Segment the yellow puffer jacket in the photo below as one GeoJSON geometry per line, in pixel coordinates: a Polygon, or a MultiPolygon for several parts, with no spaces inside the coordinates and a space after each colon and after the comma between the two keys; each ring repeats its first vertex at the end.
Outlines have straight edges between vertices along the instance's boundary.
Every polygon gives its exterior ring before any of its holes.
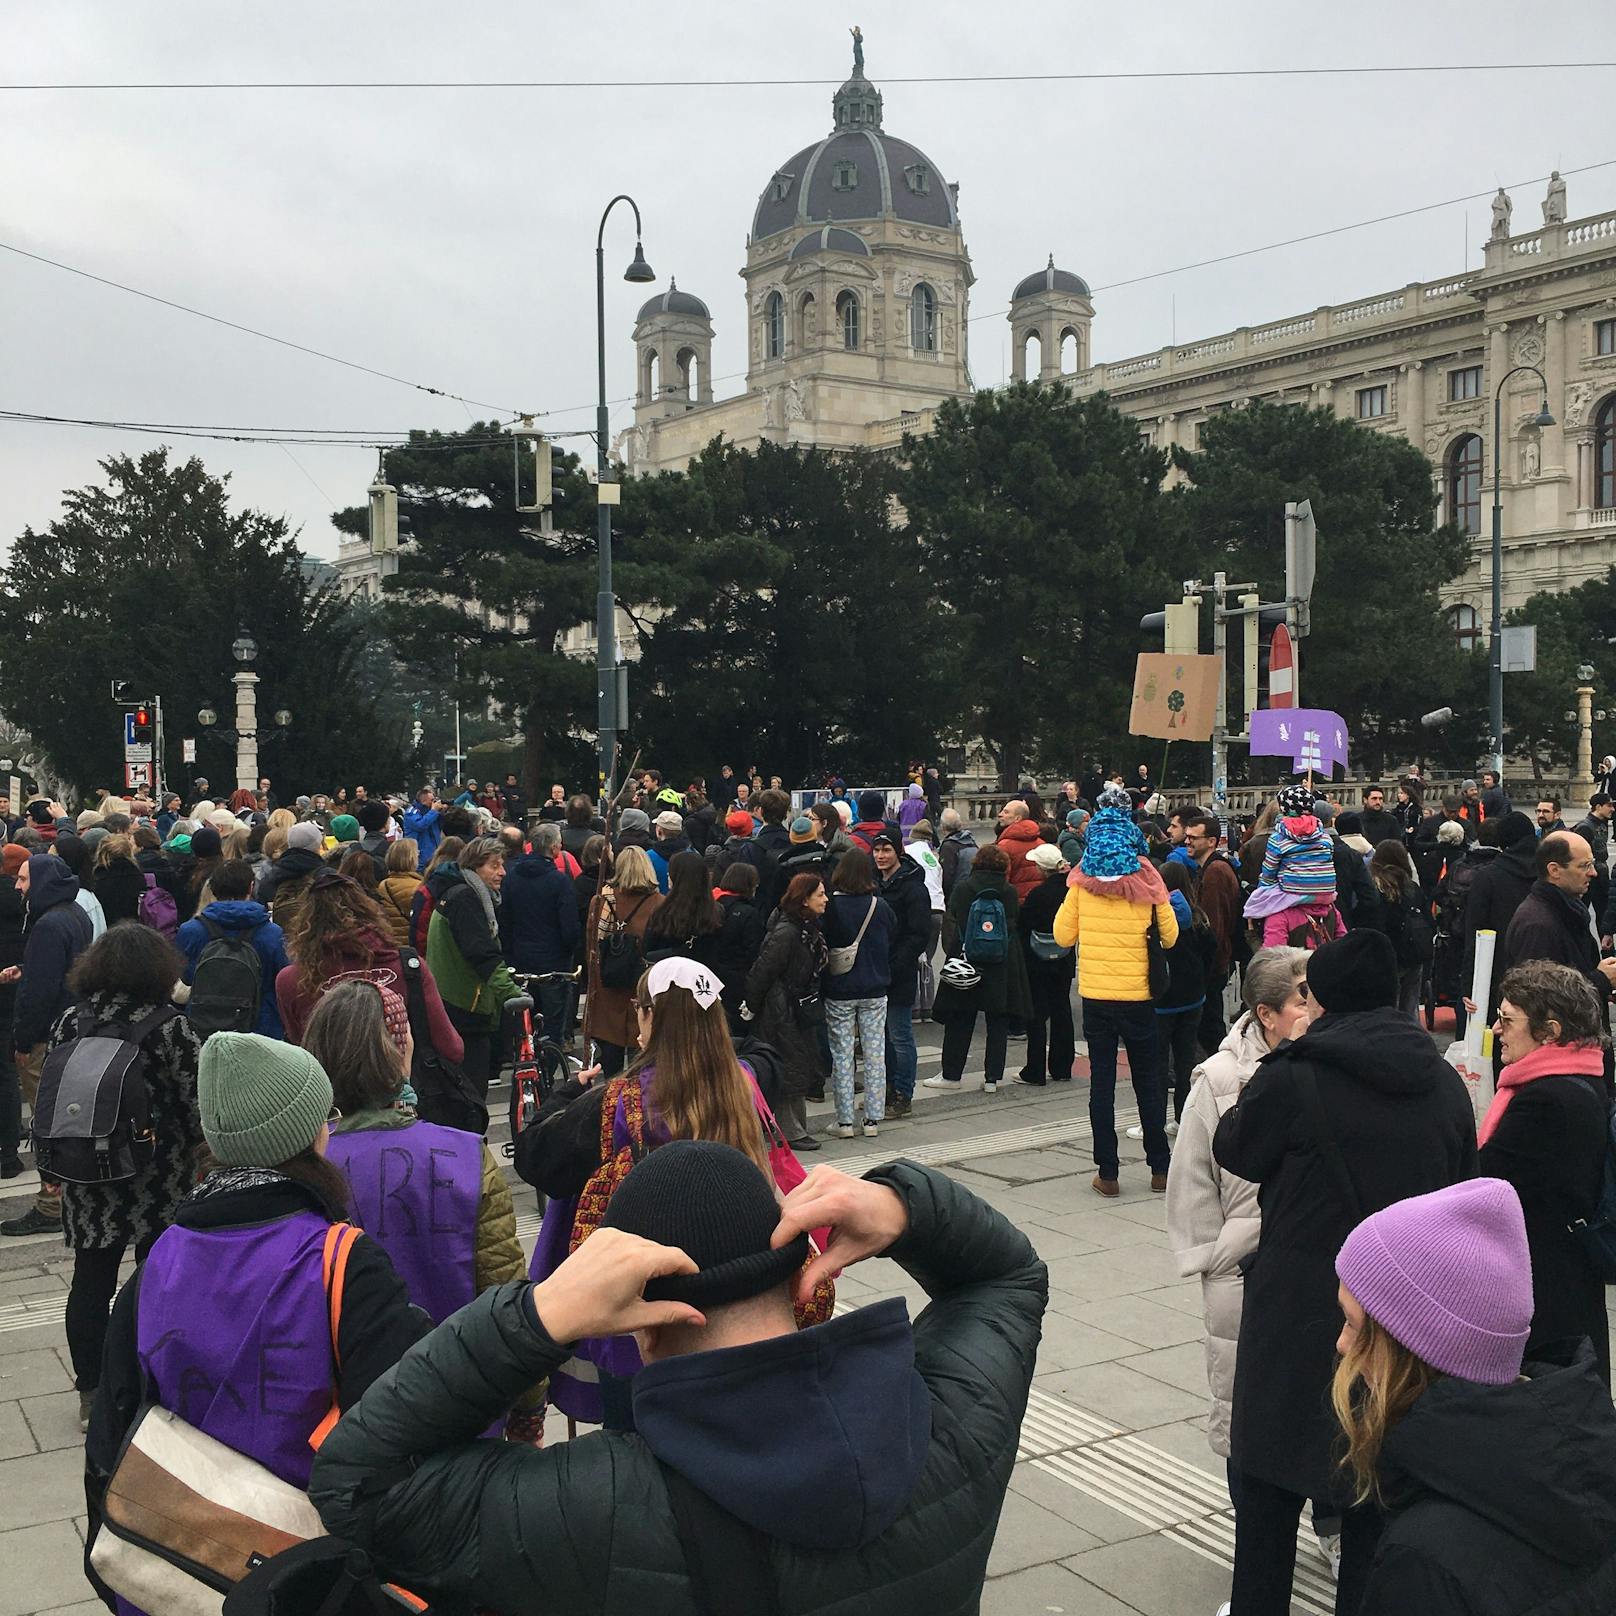
{"type": "Polygon", "coordinates": [[[1082,998],[1128,1002],[1150,1002],[1146,935],[1154,909],[1163,948],[1170,949],[1178,939],[1178,924],[1160,876],[1154,867],[1145,862],[1137,874],[1106,884],[1074,871],[1069,889],[1054,922],[1054,936],[1061,945],[1078,944],[1078,986],[1082,998]]]}

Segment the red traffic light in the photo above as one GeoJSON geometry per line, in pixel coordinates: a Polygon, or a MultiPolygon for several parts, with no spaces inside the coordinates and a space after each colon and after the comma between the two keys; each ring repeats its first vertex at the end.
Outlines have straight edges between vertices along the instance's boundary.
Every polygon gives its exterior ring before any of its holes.
{"type": "Polygon", "coordinates": [[[149,730],[152,723],[152,715],[148,708],[143,707],[135,709],[134,718],[135,728],[139,731],[149,730]]]}

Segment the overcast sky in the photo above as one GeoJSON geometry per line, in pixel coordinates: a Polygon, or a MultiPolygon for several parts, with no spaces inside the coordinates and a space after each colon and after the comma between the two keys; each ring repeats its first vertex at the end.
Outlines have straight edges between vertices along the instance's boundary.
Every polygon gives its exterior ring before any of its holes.
{"type": "MultiPolygon", "coordinates": [[[[851,66],[847,24],[863,24],[868,75],[883,89],[885,128],[919,145],[959,190],[975,282],[969,357],[979,386],[1007,374],[1006,296],[1049,252],[1096,287],[1272,241],[1615,158],[1610,70],[1298,79],[917,85],[893,79],[937,74],[1616,59],[1616,9],[1603,0],[1425,6],[1379,0],[1329,10],[1248,0],[1144,10],[1133,4],[853,6],[814,25],[800,9],[752,3],[358,3],[56,0],[0,10],[0,80],[823,78],[823,85],[689,89],[0,93],[0,240],[395,374],[512,409],[566,410],[557,427],[588,427],[596,387],[592,239],[605,200],[628,189],[642,205],[648,261],[712,307],[715,379],[744,370],[740,269],[754,202],[776,165],[829,130],[831,92],[851,66]]],[[[0,252],[0,409],[172,423],[383,429],[455,428],[490,415],[333,365],[0,252]]],[[[1482,200],[1097,295],[1093,353],[1101,361],[1479,266],[1489,207],[1482,200]]],[[[360,449],[174,442],[232,480],[234,498],[289,518],[309,553],[335,554],[330,511],[362,500],[375,457],[360,449]]],[[[0,423],[0,546],[57,514],[61,490],[95,479],[97,458],[157,440],[93,429],[0,423]]],[[[608,386],[614,400],[632,391],[630,325],[645,291],[617,280],[633,249],[631,217],[617,210],[608,242],[608,386]]],[[[1616,162],[1568,181],[1572,218],[1616,208],[1616,162]]],[[[1537,223],[1542,186],[1515,192],[1517,231],[1537,223]]]]}

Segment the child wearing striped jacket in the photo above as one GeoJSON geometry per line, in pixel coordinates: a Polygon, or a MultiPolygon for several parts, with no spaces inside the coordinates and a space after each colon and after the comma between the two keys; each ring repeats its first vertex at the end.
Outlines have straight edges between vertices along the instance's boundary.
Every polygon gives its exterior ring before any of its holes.
{"type": "Polygon", "coordinates": [[[1245,917],[1261,925],[1263,947],[1283,946],[1295,939],[1311,949],[1346,932],[1335,903],[1336,885],[1332,850],[1329,838],[1312,812],[1313,792],[1305,785],[1292,785],[1278,793],[1280,815],[1266,845],[1258,886],[1245,905],[1245,917]]]}

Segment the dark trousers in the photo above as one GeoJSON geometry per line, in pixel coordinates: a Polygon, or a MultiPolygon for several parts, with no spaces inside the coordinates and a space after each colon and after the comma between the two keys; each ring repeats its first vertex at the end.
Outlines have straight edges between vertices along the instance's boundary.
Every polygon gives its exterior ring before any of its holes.
{"type": "Polygon", "coordinates": [[[607,1078],[617,1075],[623,1071],[626,1061],[626,1051],[625,1046],[597,1039],[595,1043],[595,1053],[601,1067],[602,1078],[607,1078]]]}
{"type": "Polygon", "coordinates": [[[1227,1033],[1223,1010],[1224,992],[1233,971],[1229,971],[1220,976],[1210,973],[1206,985],[1206,996],[1199,1019],[1199,1038],[1202,1048],[1211,1053],[1218,1049],[1227,1033]]]}
{"type": "MultiPolygon", "coordinates": [[[[109,1326],[109,1311],[117,1286],[118,1272],[126,1247],[75,1249],[72,1280],[65,1310],[65,1328],[77,1389],[81,1392],[93,1391],[100,1384],[103,1354],[109,1326]]],[[[140,1242],[136,1248],[136,1261],[144,1261],[156,1237],[140,1242]]]]}
{"type": "MultiPolygon", "coordinates": [[[[1299,1520],[1306,1498],[1230,1466],[1230,1490],[1236,1506],[1236,1543],[1230,1604],[1234,1616],[1289,1616],[1299,1520]]],[[[1371,1562],[1384,1525],[1382,1514],[1370,1505],[1346,1509],[1341,1516],[1341,1564],[1335,1604],[1336,1616],[1358,1616],[1371,1562]]]]}
{"type": "Polygon", "coordinates": [[[1034,1014],[1028,1024],[1028,1040],[1025,1076],[1034,1081],[1046,1076],[1045,1063],[1047,1049],[1047,1078],[1055,1080],[1070,1079],[1075,1059],[1075,1035],[1071,999],[1072,976],[1064,971],[1058,978],[1045,980],[1033,973],[1030,983],[1034,1014]]]}
{"type": "Polygon", "coordinates": [[[19,1155],[21,1137],[21,1085],[12,1050],[11,1028],[16,991],[15,986],[0,988],[0,1158],[11,1159],[19,1155]]]}
{"type": "Polygon", "coordinates": [[[542,1020],[543,1036],[560,1045],[566,1041],[571,1015],[573,984],[566,981],[546,981],[535,984],[536,1005],[542,1020]]]}
{"type": "MultiPolygon", "coordinates": [[[[978,1014],[974,1012],[952,1016],[943,1023],[943,1037],[941,1075],[956,1082],[962,1077],[978,1014]]],[[[1009,1033],[1009,1018],[1004,1014],[985,1012],[986,1032],[984,1081],[996,1083],[1003,1079],[1009,1033]]]]}
{"type": "Polygon", "coordinates": [[[485,1101],[489,1085],[498,1075],[503,1053],[502,1047],[503,1039],[495,1036],[485,1020],[448,1007],[450,1019],[462,1036],[464,1048],[463,1071],[476,1089],[480,1098],[485,1101]]]}
{"type": "Polygon", "coordinates": [[[1089,1108],[1095,1161],[1101,1178],[1116,1179],[1119,1163],[1115,1116],[1118,1045],[1127,1048],[1131,1081],[1145,1137],[1146,1157],[1153,1173],[1167,1173],[1171,1152],[1164,1129],[1165,1104],[1154,1010],[1149,1002],[1108,1001],[1082,998],[1084,1036],[1088,1044],[1091,1071],[1089,1108]]]}
{"type": "Polygon", "coordinates": [[[1164,1086],[1170,1085],[1174,1120],[1180,1120],[1191,1088],[1191,1076],[1200,1059],[1201,1006],[1194,1009],[1156,1015],[1158,1035],[1163,1047],[1164,1086]]]}

